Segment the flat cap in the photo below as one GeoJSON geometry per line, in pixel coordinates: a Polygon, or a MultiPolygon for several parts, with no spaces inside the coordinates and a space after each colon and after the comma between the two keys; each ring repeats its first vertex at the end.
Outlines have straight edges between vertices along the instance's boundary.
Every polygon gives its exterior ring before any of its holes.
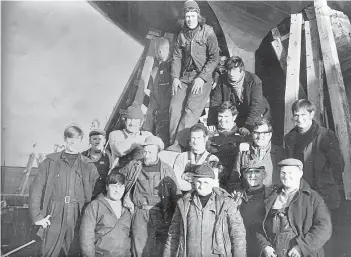
{"type": "Polygon", "coordinates": [[[161,138],[160,138],[156,136],[152,135],[148,137],[147,137],[144,142],[144,143],[140,144],[144,146],[149,145],[155,145],[159,146],[162,151],[164,148],[164,144],[161,138]]]}
{"type": "Polygon", "coordinates": [[[144,117],[144,113],[142,112],[141,105],[137,104],[139,103],[134,102],[131,106],[129,106],[125,113],[125,117],[131,119],[143,119],[144,117]]]}
{"type": "Polygon", "coordinates": [[[185,2],[184,5],[183,10],[186,11],[188,9],[194,9],[200,11],[200,9],[197,3],[193,0],[189,0],[185,2]]]}
{"type": "Polygon", "coordinates": [[[216,178],[215,173],[211,167],[206,163],[196,168],[196,169],[194,173],[193,177],[197,177],[210,178],[214,179],[216,178]]]}
{"type": "Polygon", "coordinates": [[[106,132],[104,130],[100,129],[94,129],[90,131],[89,136],[90,137],[96,135],[104,135],[102,136],[106,137],[106,132]]]}
{"type": "Polygon", "coordinates": [[[251,165],[245,165],[247,166],[242,166],[240,172],[241,170],[242,175],[243,174],[249,171],[259,170],[260,171],[265,171],[265,166],[251,165]]]}
{"type": "Polygon", "coordinates": [[[285,159],[277,163],[277,166],[295,166],[300,168],[300,170],[303,170],[303,164],[300,160],[292,158],[288,158],[290,159],[285,159]]]}

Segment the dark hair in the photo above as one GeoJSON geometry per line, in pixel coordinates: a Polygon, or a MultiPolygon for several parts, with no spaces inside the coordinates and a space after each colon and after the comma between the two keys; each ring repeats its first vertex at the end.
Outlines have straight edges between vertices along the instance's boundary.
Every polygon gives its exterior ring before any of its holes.
{"type": "Polygon", "coordinates": [[[204,135],[204,137],[208,135],[208,131],[206,127],[202,124],[200,123],[198,123],[194,125],[190,128],[190,133],[195,132],[202,131],[204,135]]]}
{"type": "Polygon", "coordinates": [[[215,168],[219,169],[218,170],[219,175],[222,171],[223,171],[224,167],[220,162],[216,161],[209,161],[208,164],[212,169],[215,168]]]}
{"type": "Polygon", "coordinates": [[[79,126],[75,125],[69,125],[64,131],[64,139],[69,138],[79,137],[83,137],[84,136],[84,132],[83,131],[79,126]]]}
{"type": "Polygon", "coordinates": [[[198,24],[199,26],[203,26],[206,22],[206,18],[204,17],[200,14],[199,10],[192,8],[188,8],[184,10],[183,10],[179,19],[178,18],[178,23],[181,27],[182,29],[186,28],[185,16],[186,12],[193,11],[198,13],[198,24]]]}
{"type": "Polygon", "coordinates": [[[238,115],[238,111],[235,105],[233,105],[233,103],[229,101],[224,101],[218,108],[218,113],[222,113],[228,110],[230,110],[233,116],[238,115]]]}
{"type": "Polygon", "coordinates": [[[232,57],[228,58],[224,66],[226,67],[224,68],[228,71],[234,68],[238,68],[239,66],[240,72],[242,71],[244,67],[244,63],[242,59],[238,56],[230,56],[232,57]]]}
{"type": "Polygon", "coordinates": [[[115,170],[112,170],[110,174],[107,176],[105,181],[106,185],[107,186],[113,184],[119,184],[124,185],[125,183],[125,175],[119,172],[114,169],[115,170]]]}
{"type": "Polygon", "coordinates": [[[301,109],[304,109],[311,113],[313,111],[315,111],[315,105],[310,101],[306,99],[300,99],[296,101],[295,101],[292,106],[292,113],[296,112],[301,109]]]}
{"type": "Polygon", "coordinates": [[[267,125],[269,131],[272,132],[273,128],[272,130],[272,126],[271,124],[267,119],[263,118],[258,118],[260,119],[255,120],[252,127],[252,131],[263,125],[267,125]]]}

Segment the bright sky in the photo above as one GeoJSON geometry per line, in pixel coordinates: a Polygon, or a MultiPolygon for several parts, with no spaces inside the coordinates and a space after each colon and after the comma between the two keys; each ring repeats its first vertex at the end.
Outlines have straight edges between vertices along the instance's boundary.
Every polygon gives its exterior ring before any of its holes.
{"type": "Polygon", "coordinates": [[[103,16],[84,1],[64,2],[42,2],[22,1],[20,2],[2,2],[2,97],[1,101],[2,117],[2,138],[1,165],[14,166],[25,166],[29,155],[32,151],[46,153],[53,152],[54,144],[63,144],[63,130],[70,122],[80,123],[87,135],[94,117],[99,120],[103,128],[133,69],[143,50],[142,46],[115,25],[106,20],[103,16]]]}

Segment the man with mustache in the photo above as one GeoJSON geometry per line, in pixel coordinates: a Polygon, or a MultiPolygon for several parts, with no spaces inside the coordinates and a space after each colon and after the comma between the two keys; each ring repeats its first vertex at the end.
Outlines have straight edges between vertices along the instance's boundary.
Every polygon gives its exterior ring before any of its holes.
{"type": "Polygon", "coordinates": [[[114,160],[112,167],[122,167],[128,164],[131,160],[135,159],[139,159],[143,158],[143,150],[141,145],[147,137],[152,135],[152,133],[148,131],[143,131],[142,128],[144,120],[144,115],[141,109],[141,106],[134,102],[127,110],[124,116],[124,129],[120,130],[112,131],[109,135],[109,143],[111,148],[113,160],[114,160]]]}
{"type": "Polygon", "coordinates": [[[95,185],[93,193],[93,198],[94,198],[104,191],[105,187],[105,180],[112,165],[111,156],[110,152],[106,149],[104,149],[106,141],[106,131],[99,129],[92,129],[89,134],[89,144],[92,146],[87,150],[83,152],[82,151],[82,155],[87,157],[91,159],[94,163],[96,167],[99,174],[99,178],[95,185]]]}
{"type": "Polygon", "coordinates": [[[172,145],[167,150],[182,152],[186,146],[186,139],[188,136],[188,129],[192,126],[197,123],[203,111],[211,91],[212,79],[212,74],[219,62],[219,48],[216,36],[212,27],[205,24],[205,18],[201,17],[199,5],[194,0],[188,0],[184,4],[180,21],[182,29],[177,37],[173,53],[173,57],[171,69],[172,85],[172,97],[169,110],[170,114],[170,138],[172,145]]]}

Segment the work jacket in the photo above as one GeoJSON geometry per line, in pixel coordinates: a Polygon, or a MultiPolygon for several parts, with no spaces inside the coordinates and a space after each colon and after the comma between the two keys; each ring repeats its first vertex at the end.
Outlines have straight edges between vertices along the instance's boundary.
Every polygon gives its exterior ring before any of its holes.
{"type": "Polygon", "coordinates": [[[246,257],[246,233],[242,218],[239,211],[236,203],[225,190],[218,188],[213,188],[213,192],[204,209],[208,208],[207,214],[212,214],[213,218],[201,220],[202,222],[192,218],[194,215],[191,210],[191,205],[194,206],[194,201],[197,196],[195,191],[188,193],[177,202],[177,207],[169,231],[169,235],[165,246],[164,257],[188,257],[187,249],[194,250],[194,242],[198,242],[202,238],[189,238],[189,229],[194,230],[200,230],[192,227],[201,226],[202,236],[204,238],[212,237],[212,241],[201,242],[202,249],[211,249],[211,252],[202,252],[202,256],[223,256],[246,257]],[[190,222],[191,229],[188,221],[189,217],[193,222],[190,222]]]}
{"type": "Polygon", "coordinates": [[[131,246],[130,239],[131,215],[128,209],[123,208],[121,217],[118,219],[110,205],[103,194],[100,194],[97,199],[91,202],[87,207],[84,212],[80,229],[80,241],[83,257],[96,257],[100,256],[113,257],[125,257],[131,255],[130,246],[131,246]]]}
{"type": "Polygon", "coordinates": [[[172,80],[176,78],[180,79],[192,63],[195,65],[198,76],[206,82],[210,81],[212,78],[212,74],[216,67],[219,62],[219,48],[216,36],[212,27],[208,25],[204,24],[197,28],[196,27],[197,31],[191,40],[188,36],[186,32],[188,28],[181,31],[178,35],[176,43],[174,48],[173,55],[172,65],[171,70],[171,74],[172,80]]]}
{"type": "MultiPolygon", "coordinates": [[[[243,85],[242,84],[243,90],[243,101],[237,108],[239,112],[237,117],[236,122],[239,127],[246,127],[250,129],[256,119],[262,116],[269,118],[270,116],[270,108],[268,103],[262,92],[262,83],[259,77],[251,72],[245,71],[245,75],[243,85]]],[[[223,101],[233,101],[232,96],[232,86],[228,82],[227,72],[220,76],[218,83],[216,87],[211,93],[210,102],[210,106],[208,116],[207,125],[217,125],[217,117],[218,113],[217,108],[221,105],[223,101]]]]}
{"type": "MultiPolygon", "coordinates": [[[[301,179],[300,189],[294,196],[288,208],[288,219],[291,227],[296,236],[294,240],[301,250],[303,257],[324,257],[323,245],[328,241],[332,233],[332,227],[330,214],[328,208],[320,195],[315,191],[311,189],[307,182],[301,179]]],[[[271,246],[264,226],[268,215],[274,203],[282,189],[281,187],[271,193],[271,195],[265,200],[265,216],[262,224],[262,228],[257,236],[259,241],[261,252],[262,253],[266,246],[271,246]]]]}
{"type": "MultiPolygon", "coordinates": [[[[320,194],[330,209],[338,208],[340,204],[340,197],[337,186],[337,182],[343,172],[345,163],[339,146],[339,142],[334,132],[318,125],[316,122],[313,122],[311,141],[307,142],[303,152],[303,163],[304,179],[308,182],[310,186],[320,194]]],[[[285,146],[287,157],[293,157],[294,149],[298,132],[297,128],[295,127],[284,137],[285,146]]]]}

